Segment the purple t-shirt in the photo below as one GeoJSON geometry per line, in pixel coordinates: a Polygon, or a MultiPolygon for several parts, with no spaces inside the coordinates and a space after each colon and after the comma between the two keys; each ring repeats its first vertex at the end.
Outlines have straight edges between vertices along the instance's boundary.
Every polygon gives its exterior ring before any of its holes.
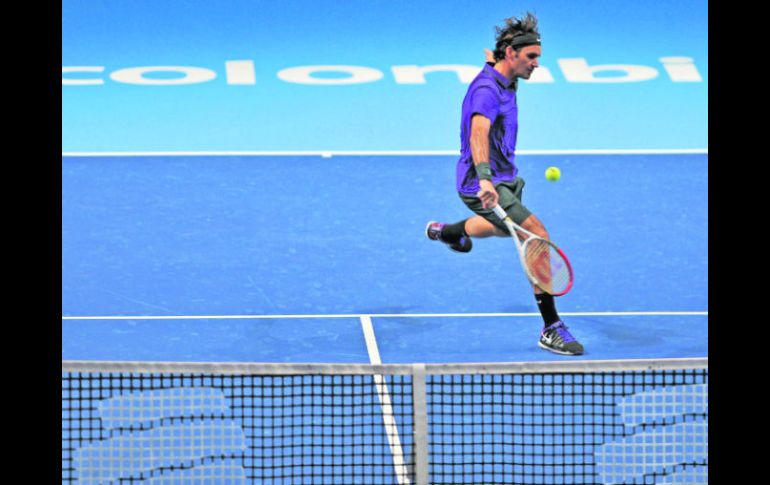
{"type": "Polygon", "coordinates": [[[516,97],[516,82],[509,80],[494,69],[492,65],[486,64],[484,68],[470,84],[462,105],[461,131],[461,156],[456,165],[456,190],[463,195],[476,195],[479,190],[479,184],[472,158],[470,144],[471,119],[474,114],[480,114],[488,118],[491,122],[489,138],[489,159],[494,184],[505,181],[514,181],[518,171],[514,163],[518,124],[518,111],[516,97]]]}

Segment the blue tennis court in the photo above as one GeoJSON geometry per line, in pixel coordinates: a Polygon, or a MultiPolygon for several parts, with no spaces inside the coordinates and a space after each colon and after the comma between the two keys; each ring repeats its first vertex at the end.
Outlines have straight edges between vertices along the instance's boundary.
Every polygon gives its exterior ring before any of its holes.
{"type": "MultiPolygon", "coordinates": [[[[360,316],[369,314],[383,363],[505,361],[554,359],[535,346],[542,321],[510,240],[499,238],[479,240],[470,254],[456,254],[424,237],[424,224],[431,219],[457,221],[470,214],[452,189],[454,158],[449,156],[157,157],[63,157],[63,359],[206,361],[314,362],[369,362],[360,316]],[[283,171],[300,175],[288,186],[272,183],[269,175],[283,171]]],[[[694,357],[707,355],[708,268],[707,155],[531,155],[521,157],[525,203],[542,218],[554,239],[570,254],[576,275],[575,289],[557,301],[560,313],[587,347],[583,359],[694,357]],[[558,183],[547,182],[542,175],[548,164],[561,166],[564,176],[558,183]]]]}

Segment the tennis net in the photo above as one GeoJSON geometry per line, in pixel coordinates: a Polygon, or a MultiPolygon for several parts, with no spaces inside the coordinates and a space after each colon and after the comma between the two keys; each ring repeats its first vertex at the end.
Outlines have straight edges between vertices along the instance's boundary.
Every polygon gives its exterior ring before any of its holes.
{"type": "Polygon", "coordinates": [[[503,484],[708,483],[708,359],[668,359],[662,360],[596,361],[530,363],[377,365],[102,362],[62,362],[62,483],[371,484],[503,484]]]}

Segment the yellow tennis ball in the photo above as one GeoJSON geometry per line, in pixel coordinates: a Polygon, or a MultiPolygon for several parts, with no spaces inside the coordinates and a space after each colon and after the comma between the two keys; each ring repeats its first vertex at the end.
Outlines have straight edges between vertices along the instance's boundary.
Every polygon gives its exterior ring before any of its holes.
{"type": "Polygon", "coordinates": [[[546,179],[550,181],[556,181],[560,179],[561,173],[559,168],[553,166],[546,168],[545,175],[546,179]]]}

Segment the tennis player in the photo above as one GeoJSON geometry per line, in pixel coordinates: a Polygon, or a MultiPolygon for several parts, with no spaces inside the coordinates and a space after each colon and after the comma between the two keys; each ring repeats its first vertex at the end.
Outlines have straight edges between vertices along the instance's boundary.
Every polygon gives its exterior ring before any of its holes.
{"type": "MultiPolygon", "coordinates": [[[[491,60],[470,84],[462,105],[461,128],[461,155],[456,167],[456,189],[461,199],[476,215],[453,224],[430,221],[425,229],[429,239],[443,242],[452,250],[463,253],[471,251],[473,238],[510,237],[506,227],[491,209],[498,203],[517,224],[536,235],[549,239],[543,223],[522,204],[522,193],[525,182],[518,174],[515,158],[518,124],[517,90],[519,78],[528,79],[539,65],[541,46],[536,17],[528,12],[523,18],[510,17],[502,27],[496,27],[496,43],[491,60]]],[[[561,320],[555,307],[554,297],[534,286],[535,298],[544,322],[538,346],[556,353],[568,355],[581,355],[584,351],[583,346],[575,339],[561,320]]]]}

